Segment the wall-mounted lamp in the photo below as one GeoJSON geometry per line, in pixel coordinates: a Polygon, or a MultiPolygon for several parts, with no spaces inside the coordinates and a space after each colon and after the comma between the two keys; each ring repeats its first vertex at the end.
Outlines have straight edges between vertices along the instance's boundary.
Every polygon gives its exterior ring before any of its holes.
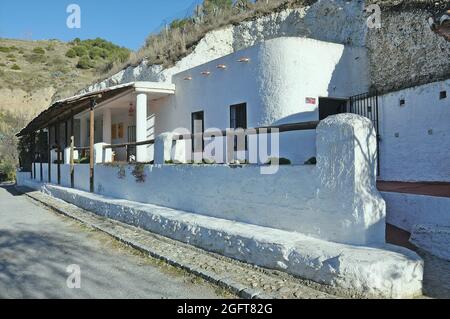
{"type": "Polygon", "coordinates": [[[242,57],[238,60],[237,61],[237,62],[242,63],[246,63],[250,62],[250,58],[246,57],[242,57]]]}
{"type": "Polygon", "coordinates": [[[223,64],[219,64],[218,66],[217,64],[217,69],[222,69],[223,70],[227,69],[227,66],[223,64]]]}
{"type": "Polygon", "coordinates": [[[183,79],[186,81],[191,81],[192,79],[192,77],[190,76],[188,76],[183,79]]]}
{"type": "Polygon", "coordinates": [[[133,103],[130,103],[129,106],[128,114],[130,117],[134,116],[135,112],[135,110],[133,106],[133,103]]]}
{"type": "Polygon", "coordinates": [[[212,73],[209,71],[204,71],[200,73],[205,76],[208,76],[212,73]]]}

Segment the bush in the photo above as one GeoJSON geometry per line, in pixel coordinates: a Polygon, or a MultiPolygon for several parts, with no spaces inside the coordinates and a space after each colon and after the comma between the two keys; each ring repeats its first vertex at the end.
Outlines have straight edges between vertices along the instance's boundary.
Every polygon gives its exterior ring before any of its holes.
{"type": "Polygon", "coordinates": [[[20,66],[19,66],[16,64],[15,64],[10,68],[13,70],[21,70],[20,66]]]}
{"type": "Polygon", "coordinates": [[[65,56],[69,58],[73,58],[77,57],[77,55],[76,51],[72,48],[70,49],[66,52],[65,56]]]}
{"type": "Polygon", "coordinates": [[[80,69],[89,69],[93,67],[93,63],[92,62],[88,56],[84,56],[79,59],[79,60],[76,67],[80,69]]]}
{"type": "Polygon", "coordinates": [[[2,63],[0,63],[0,66],[5,67],[6,67],[6,64],[2,63]]]}
{"type": "Polygon", "coordinates": [[[13,54],[8,54],[6,57],[10,59],[14,59],[15,57],[15,55],[13,54]]]}
{"type": "Polygon", "coordinates": [[[46,51],[41,47],[37,47],[33,49],[33,53],[42,55],[45,54],[46,51]]]}
{"type": "Polygon", "coordinates": [[[73,48],[73,49],[78,57],[80,57],[87,56],[89,53],[88,49],[86,47],[82,46],[77,46],[73,48]]]}
{"type": "Polygon", "coordinates": [[[8,53],[12,50],[8,47],[6,47],[0,46],[0,52],[7,53],[8,53]]]}
{"type": "Polygon", "coordinates": [[[0,181],[14,181],[15,179],[15,174],[16,168],[15,164],[12,161],[6,160],[2,161],[0,161],[0,181]]]}

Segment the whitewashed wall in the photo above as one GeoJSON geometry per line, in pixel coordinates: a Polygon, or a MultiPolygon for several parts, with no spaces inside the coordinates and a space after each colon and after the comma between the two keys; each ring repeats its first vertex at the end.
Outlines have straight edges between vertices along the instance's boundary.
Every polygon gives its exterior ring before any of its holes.
{"type": "Polygon", "coordinates": [[[412,232],[416,225],[429,225],[450,227],[450,198],[398,193],[388,192],[383,192],[382,195],[386,202],[387,206],[387,222],[409,232],[412,232]]]}
{"type": "MultiPolygon", "coordinates": [[[[95,165],[95,193],[102,195],[168,207],[199,214],[302,233],[316,238],[348,244],[364,245],[385,243],[385,203],[376,187],[376,135],[372,124],[368,119],[352,114],[340,114],[323,120],[317,129],[317,165],[311,166],[302,165],[282,166],[274,170],[272,175],[263,174],[263,166],[253,165],[239,167],[223,165],[145,165],[143,172],[138,173],[135,166],[95,165]]],[[[75,165],[75,188],[89,192],[89,165],[75,165]]],[[[70,181],[69,165],[61,165],[61,183],[66,187],[70,181]]],[[[155,148],[158,156],[166,151],[161,145],[162,139],[158,139],[155,148]]],[[[56,171],[57,165],[53,164],[51,169],[56,171]]],[[[170,153],[171,143],[167,147],[170,153]]]]}
{"type": "Polygon", "coordinates": [[[281,166],[275,175],[262,175],[260,166],[231,167],[223,165],[200,166],[184,165],[144,165],[143,181],[139,181],[133,174],[134,166],[119,167],[99,165],[95,166],[95,192],[102,195],[159,205],[215,217],[275,228],[300,232],[320,239],[352,244],[384,243],[385,233],[385,204],[375,186],[375,133],[369,120],[350,114],[343,114],[323,120],[317,131],[318,166],[281,166]]]}
{"type": "Polygon", "coordinates": [[[437,82],[387,94],[380,97],[380,127],[381,141],[380,145],[381,179],[389,181],[445,181],[450,182],[450,79],[445,81],[437,82]],[[444,99],[439,98],[440,92],[446,90],[448,98],[444,99]],[[405,105],[400,106],[400,99],[405,99],[405,105]]]}
{"type": "MultiPolygon", "coordinates": [[[[224,129],[230,127],[230,105],[247,102],[248,127],[276,124],[318,120],[318,105],[306,104],[305,97],[314,97],[318,101],[318,97],[345,97],[367,91],[368,87],[368,77],[366,69],[366,51],[361,48],[356,48],[304,38],[276,38],[175,75],[172,79],[177,91],[175,96],[150,103],[155,107],[156,123],[156,135],[182,127],[191,130],[191,112],[205,111],[205,128],[217,128],[224,129]],[[238,63],[237,60],[242,57],[250,57],[250,63],[238,63]],[[227,70],[216,69],[219,64],[227,65],[227,70]],[[202,75],[203,70],[211,72],[209,76],[202,75]],[[190,75],[191,81],[183,80],[190,75]]],[[[315,143],[311,136],[313,132],[298,132],[281,135],[282,155],[301,165],[306,160],[315,155],[315,143]]]]}

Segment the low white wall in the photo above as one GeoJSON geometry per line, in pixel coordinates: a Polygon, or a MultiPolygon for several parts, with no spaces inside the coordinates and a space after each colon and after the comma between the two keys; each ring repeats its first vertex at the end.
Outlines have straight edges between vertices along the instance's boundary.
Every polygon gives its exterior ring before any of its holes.
{"type": "Polygon", "coordinates": [[[389,181],[450,181],[450,79],[445,81],[437,82],[387,94],[380,97],[380,129],[381,141],[380,145],[381,179],[389,181]],[[447,99],[440,99],[440,91],[447,91],[447,99]],[[405,99],[405,104],[401,107],[400,100],[405,99]]]}
{"type": "Polygon", "coordinates": [[[29,181],[31,178],[31,174],[30,172],[26,172],[16,171],[16,184],[19,186],[25,186],[28,180],[29,181]]]}
{"type": "Polygon", "coordinates": [[[416,225],[432,225],[450,227],[450,198],[418,195],[387,192],[383,192],[382,195],[386,202],[387,208],[387,221],[388,223],[405,230],[411,233],[414,229],[416,225]]]}
{"type": "Polygon", "coordinates": [[[83,164],[76,164],[74,168],[74,174],[75,172],[74,180],[75,188],[86,191],[90,191],[90,169],[89,165],[83,164]]]}
{"type": "Polygon", "coordinates": [[[375,186],[376,141],[373,127],[369,120],[352,114],[343,114],[323,120],[317,130],[318,166],[281,166],[275,175],[262,175],[260,166],[247,166],[236,168],[220,165],[207,166],[169,165],[144,166],[140,182],[133,174],[134,166],[116,167],[99,165],[95,166],[95,192],[104,195],[194,212],[200,214],[303,233],[320,239],[353,244],[367,244],[384,242],[385,234],[385,204],[375,186]]]}

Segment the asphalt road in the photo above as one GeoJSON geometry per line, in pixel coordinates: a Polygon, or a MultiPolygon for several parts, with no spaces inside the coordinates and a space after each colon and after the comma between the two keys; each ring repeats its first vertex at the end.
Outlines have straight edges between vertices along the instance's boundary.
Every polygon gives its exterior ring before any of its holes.
{"type": "Polygon", "coordinates": [[[149,298],[153,299],[168,298],[196,299],[209,298],[224,298],[222,292],[215,287],[193,276],[177,270],[153,259],[145,257],[111,239],[106,235],[89,229],[67,218],[58,215],[32,202],[27,197],[17,194],[12,186],[0,185],[0,298],[149,298]],[[67,278],[72,274],[72,284],[77,284],[77,274],[67,272],[68,265],[79,265],[81,289],[67,287],[67,278]]]}

